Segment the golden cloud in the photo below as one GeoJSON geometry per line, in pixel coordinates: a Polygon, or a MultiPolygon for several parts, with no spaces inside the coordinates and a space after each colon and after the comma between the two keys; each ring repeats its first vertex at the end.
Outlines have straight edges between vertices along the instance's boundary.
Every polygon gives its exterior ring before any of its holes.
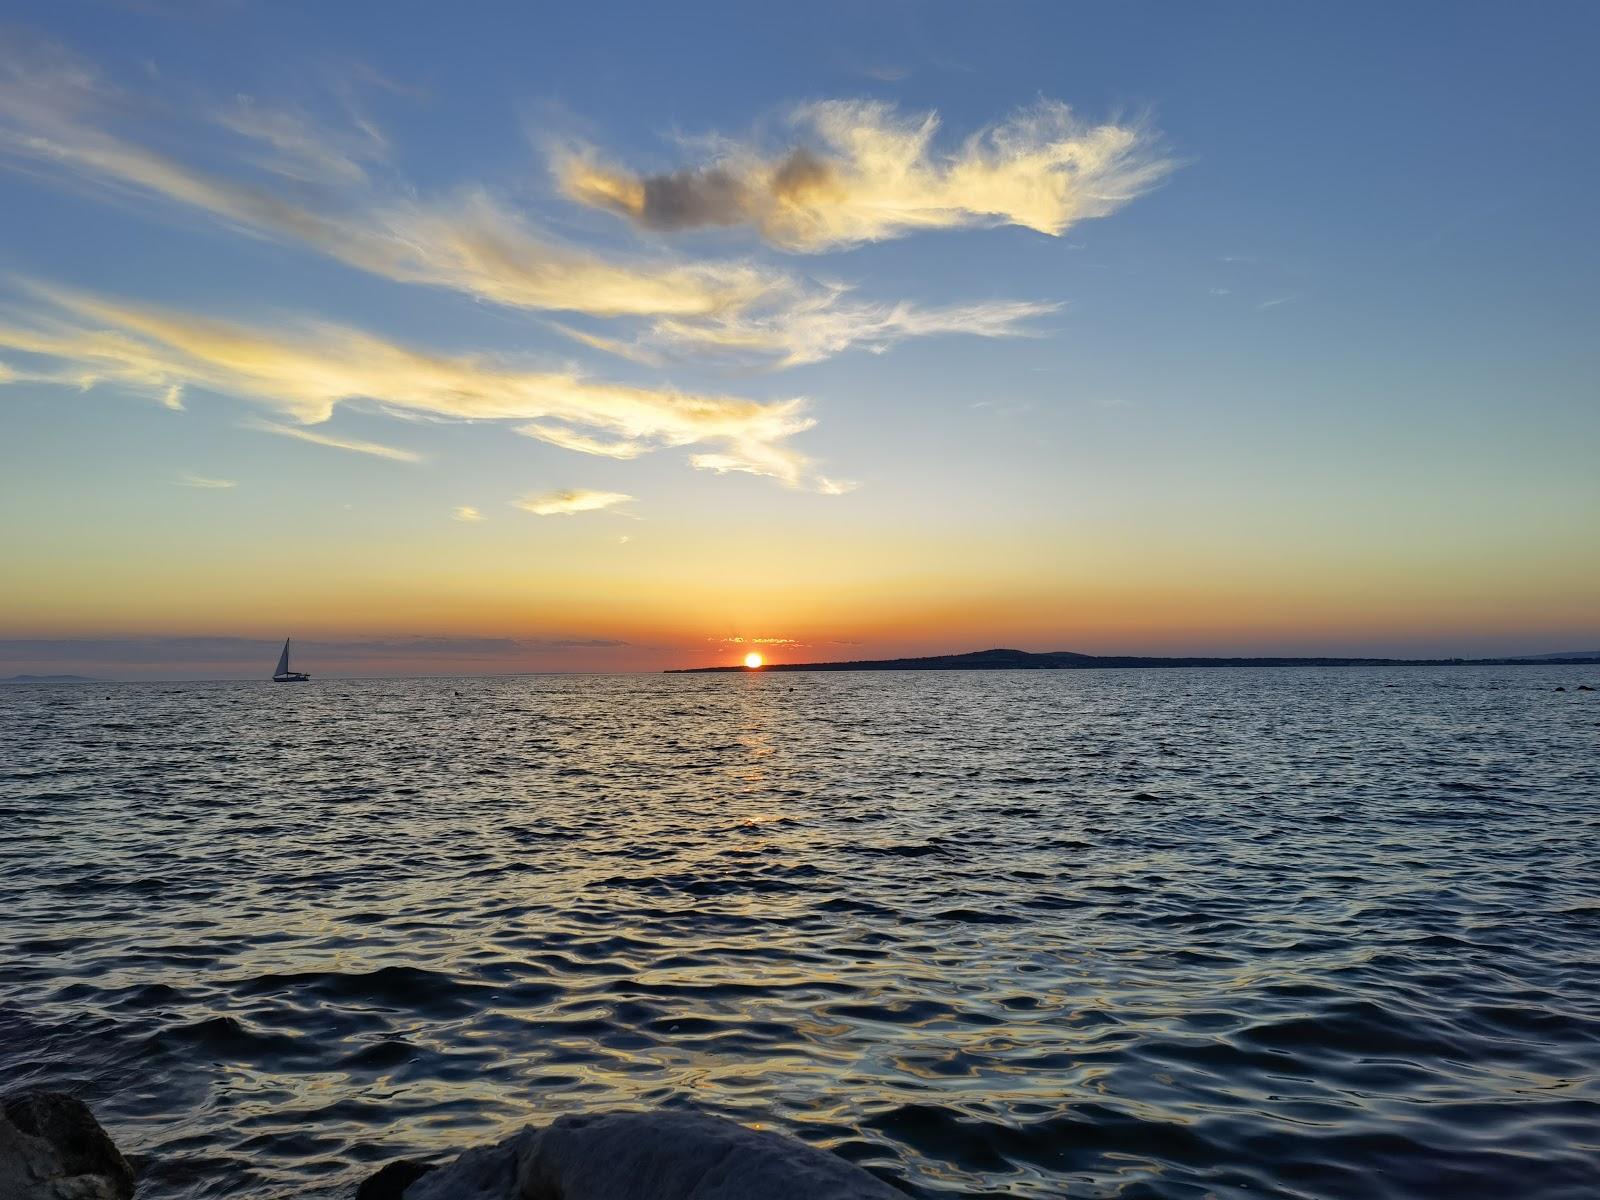
{"type": "Polygon", "coordinates": [[[1006,301],[928,308],[905,303],[889,304],[860,303],[842,300],[846,289],[836,287],[772,311],[736,311],[694,321],[663,317],[652,323],[643,339],[663,350],[746,357],[781,368],[825,360],[855,346],[880,354],[905,339],[942,334],[958,334],[991,338],[1034,336],[1028,321],[1060,311],[1060,304],[1006,301]]]}
{"type": "Polygon", "coordinates": [[[633,497],[621,493],[581,489],[569,489],[536,496],[528,496],[514,502],[514,506],[539,516],[560,515],[573,515],[579,513],[603,510],[630,501],[633,497]]]}
{"type": "MultiPolygon", "coordinates": [[[[387,198],[374,192],[362,164],[382,157],[387,141],[369,122],[357,121],[350,130],[327,130],[302,113],[273,110],[243,99],[220,109],[212,121],[269,152],[245,159],[261,173],[300,185],[286,195],[261,184],[205,172],[111,131],[121,98],[89,66],[59,51],[0,49],[0,159],[45,164],[117,191],[183,205],[252,235],[299,243],[353,267],[394,281],[445,288],[509,307],[642,323],[637,337],[614,337],[558,325],[557,330],[592,348],[646,363],[707,353],[776,368],[814,362],[859,345],[878,352],[906,338],[956,333],[999,338],[1027,332],[1020,323],[1054,306],[1006,301],[933,310],[902,304],[869,304],[848,300],[841,286],[819,286],[753,263],[618,257],[580,248],[536,230],[483,189],[466,189],[443,203],[387,198]]],[[[839,166],[793,156],[768,170],[751,159],[736,177],[723,167],[686,175],[680,188],[621,180],[613,190],[598,169],[568,156],[568,191],[584,201],[632,214],[643,223],[687,223],[751,217],[767,208],[752,180],[766,172],[796,221],[802,201],[830,196],[839,166]]],[[[859,224],[852,207],[879,210],[862,176],[832,219],[859,224]]],[[[825,105],[814,107],[817,128],[830,128],[844,117],[825,105]]],[[[816,238],[785,235],[777,240],[816,242],[816,238]]],[[[788,228],[763,215],[762,227],[788,228]]],[[[879,136],[893,133],[883,116],[879,136]]]]}
{"type": "MultiPolygon", "coordinates": [[[[809,460],[786,444],[789,438],[813,426],[801,398],[767,402],[595,381],[573,372],[534,371],[487,356],[440,354],[397,344],[348,327],[323,323],[271,330],[35,285],[28,290],[58,312],[43,329],[0,325],[0,347],[56,360],[56,379],[112,381],[160,394],[174,386],[202,388],[260,401],[304,426],[326,421],[342,401],[369,400],[401,413],[442,418],[522,422],[521,432],[581,452],[626,457],[665,447],[704,447],[690,462],[706,470],[747,472],[774,477],[791,486],[814,486],[809,460]]],[[[268,423],[269,431],[350,450],[396,458],[416,458],[410,451],[336,438],[308,429],[268,423]]]]}
{"type": "Polygon", "coordinates": [[[1080,220],[1104,216],[1157,184],[1174,165],[1156,152],[1151,135],[1141,125],[1085,124],[1060,102],[1043,100],[973,135],[949,152],[934,148],[939,119],[935,112],[908,116],[879,101],[830,100],[803,106],[792,115],[802,143],[778,155],[719,139],[720,155],[712,163],[648,177],[606,164],[592,148],[569,148],[554,155],[556,177],[569,198],[616,213],[645,228],[668,231],[709,226],[752,225],[772,244],[788,251],[815,252],[897,237],[914,231],[1012,223],[1056,237],[1080,220]]]}
{"type": "Polygon", "coordinates": [[[292,438],[312,444],[404,462],[422,462],[422,456],[415,452],[370,441],[335,436],[313,429],[296,426],[289,426],[267,421],[257,421],[248,423],[247,428],[292,438]]]}
{"type": "Polygon", "coordinates": [[[354,267],[396,280],[446,287],[511,306],[605,316],[714,313],[751,302],[785,283],[782,277],[743,263],[690,263],[610,258],[537,234],[479,190],[441,207],[381,200],[367,188],[358,157],[370,157],[382,149],[369,125],[356,137],[331,135],[301,116],[241,104],[221,111],[215,121],[276,151],[269,172],[319,184],[333,200],[319,209],[262,186],[205,172],[110,131],[111,118],[124,99],[88,65],[58,49],[0,45],[0,155],[44,163],[111,187],[188,206],[250,233],[298,241],[354,267]]]}

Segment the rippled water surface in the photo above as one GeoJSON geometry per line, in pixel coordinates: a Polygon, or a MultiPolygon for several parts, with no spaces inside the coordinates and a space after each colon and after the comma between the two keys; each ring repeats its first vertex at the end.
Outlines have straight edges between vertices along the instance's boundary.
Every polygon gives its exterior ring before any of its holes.
{"type": "Polygon", "coordinates": [[[63,1085],[83,1095],[144,1169],[142,1198],[341,1196],[379,1161],[458,1148],[567,1111],[683,1103],[796,1132],[922,1195],[1192,1197],[1600,1196],[1600,692],[1600,667],[585,677],[9,687],[0,699],[0,1085],[63,1085]]]}

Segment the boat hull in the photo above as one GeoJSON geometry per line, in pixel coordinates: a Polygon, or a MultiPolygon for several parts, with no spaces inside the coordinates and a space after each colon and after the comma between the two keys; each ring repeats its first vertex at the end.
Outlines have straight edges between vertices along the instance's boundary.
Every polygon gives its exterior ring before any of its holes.
{"type": "Polygon", "coordinates": [[[309,682],[311,678],[308,674],[302,673],[290,673],[286,674],[273,676],[273,682],[278,683],[288,683],[309,682]]]}

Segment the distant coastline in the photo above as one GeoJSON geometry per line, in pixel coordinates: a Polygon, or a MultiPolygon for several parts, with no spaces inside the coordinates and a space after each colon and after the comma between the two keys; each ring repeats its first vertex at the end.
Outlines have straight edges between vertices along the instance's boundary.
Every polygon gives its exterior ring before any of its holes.
{"type": "MultiPolygon", "coordinates": [[[[1600,663],[1600,650],[1515,657],[1424,659],[1365,657],[1206,657],[1098,656],[1066,651],[1034,652],[999,648],[968,653],[875,660],[767,664],[758,669],[763,672],[878,671],[903,670],[1042,670],[1132,668],[1158,668],[1432,666],[1469,665],[1486,666],[1588,664],[1600,663]]],[[[749,673],[749,668],[739,665],[671,669],[664,673],[749,673]]]]}
{"type": "Polygon", "coordinates": [[[92,677],[70,674],[20,674],[0,678],[0,685],[7,684],[75,683],[102,682],[92,677]]]}

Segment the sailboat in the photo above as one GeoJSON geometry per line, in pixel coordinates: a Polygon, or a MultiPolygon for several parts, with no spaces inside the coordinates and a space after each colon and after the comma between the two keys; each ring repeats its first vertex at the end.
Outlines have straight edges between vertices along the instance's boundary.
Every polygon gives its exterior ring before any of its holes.
{"type": "Polygon", "coordinates": [[[273,677],[273,681],[281,683],[292,682],[305,682],[310,681],[310,675],[303,672],[292,671],[289,665],[290,649],[290,640],[286,637],[273,677]]]}

